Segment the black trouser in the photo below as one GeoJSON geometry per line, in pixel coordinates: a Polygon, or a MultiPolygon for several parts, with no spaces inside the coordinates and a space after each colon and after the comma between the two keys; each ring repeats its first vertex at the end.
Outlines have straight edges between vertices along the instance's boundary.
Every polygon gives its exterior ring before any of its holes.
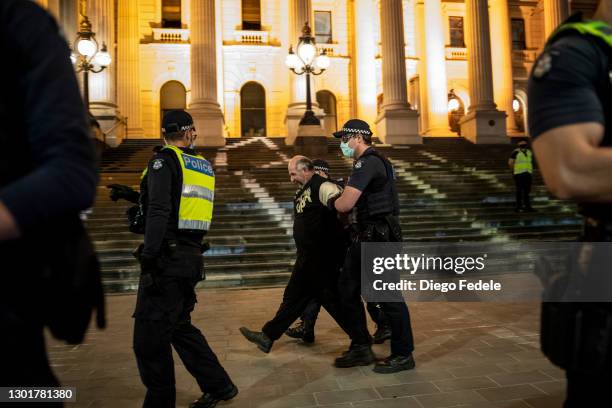
{"type": "MultiPolygon", "coordinates": [[[[375,302],[366,302],[366,308],[371,318],[378,327],[383,327],[388,325],[388,320],[384,314],[379,304],[375,302]]],[[[312,322],[313,328],[316,321],[321,307],[320,303],[313,298],[308,304],[301,317],[301,321],[307,321],[312,322]]]]}
{"type": "Polygon", "coordinates": [[[528,172],[524,172],[519,174],[514,175],[514,178],[516,186],[516,208],[519,209],[523,208],[527,209],[531,209],[530,198],[530,194],[532,182],[532,174],[528,172]]]}
{"type": "Polygon", "coordinates": [[[157,277],[157,282],[161,289],[161,294],[155,295],[149,290],[139,287],[135,314],[134,339],[134,349],[141,378],[147,390],[143,407],[174,407],[176,398],[174,368],[171,345],[173,346],[189,372],[195,378],[203,392],[218,392],[231,384],[231,380],[202,334],[191,322],[190,315],[197,300],[194,289],[198,279],[178,277],[163,277],[157,277]]]}
{"type": "Polygon", "coordinates": [[[612,379],[612,374],[602,375],[590,375],[582,372],[566,370],[567,382],[567,394],[563,408],[603,407],[607,407],[612,406],[612,395],[609,390],[612,379]]]}
{"type": "MultiPolygon", "coordinates": [[[[51,370],[47,356],[42,324],[38,322],[34,314],[25,314],[11,306],[0,305],[0,354],[0,386],[5,387],[9,386],[30,387],[58,387],[59,383],[51,370]]],[[[44,407],[62,407],[63,403],[37,403],[33,405],[44,407]]],[[[16,408],[28,405],[23,403],[15,403],[16,408]]],[[[5,403],[7,407],[14,405],[5,403]]]]}
{"type": "Polygon", "coordinates": [[[329,264],[330,257],[312,251],[308,253],[298,253],[290,279],[285,289],[282,302],[275,316],[263,326],[262,331],[273,341],[279,339],[283,334],[304,311],[313,299],[325,308],[332,317],[353,341],[360,339],[359,334],[353,328],[350,321],[340,314],[340,305],[337,298],[338,265],[329,264]]]}
{"type": "MultiPolygon", "coordinates": [[[[361,242],[355,241],[349,248],[342,271],[340,281],[340,292],[343,309],[343,314],[350,317],[355,326],[363,329],[366,324],[365,313],[361,299],[361,242]]],[[[379,304],[383,313],[387,317],[392,332],[391,343],[391,354],[407,356],[414,350],[414,345],[409,312],[405,302],[381,302],[379,304]]],[[[362,336],[368,336],[366,328],[364,334],[362,331],[362,336]]]]}

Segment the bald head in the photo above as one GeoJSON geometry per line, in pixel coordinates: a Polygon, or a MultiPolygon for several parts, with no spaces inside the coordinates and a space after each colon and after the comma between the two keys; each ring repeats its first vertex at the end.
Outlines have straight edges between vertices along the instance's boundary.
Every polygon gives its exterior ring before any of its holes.
{"type": "Polygon", "coordinates": [[[290,176],[290,180],[294,183],[302,185],[306,184],[310,179],[314,173],[314,167],[311,160],[307,156],[297,155],[290,159],[288,166],[288,171],[290,176]]]}

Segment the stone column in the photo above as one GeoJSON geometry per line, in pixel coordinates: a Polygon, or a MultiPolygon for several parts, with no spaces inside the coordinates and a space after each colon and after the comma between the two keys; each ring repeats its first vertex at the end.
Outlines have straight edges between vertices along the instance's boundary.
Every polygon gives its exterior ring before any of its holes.
{"type": "Polygon", "coordinates": [[[374,129],[375,123],[377,116],[377,83],[371,79],[376,77],[376,67],[375,62],[377,51],[377,46],[375,42],[375,38],[374,27],[372,23],[372,16],[376,15],[376,5],[373,0],[356,0],[353,2],[354,10],[354,17],[353,26],[355,49],[352,62],[355,68],[356,108],[357,117],[365,121],[374,129]]]}
{"type": "Polygon", "coordinates": [[[544,0],[544,9],[545,35],[547,39],[552,33],[564,20],[568,18],[569,14],[569,9],[568,0],[544,0]]]}
{"type": "Polygon", "coordinates": [[[141,138],[144,134],[140,113],[140,104],[139,45],[140,47],[138,12],[139,0],[118,0],[118,36],[117,41],[118,45],[117,54],[117,98],[119,107],[123,115],[127,120],[127,136],[141,138]]]}
{"type": "Polygon", "coordinates": [[[383,0],[380,5],[383,83],[383,104],[376,122],[378,136],[387,144],[407,144],[422,143],[422,139],[418,133],[418,114],[410,108],[407,98],[406,68],[402,0],[383,0]]]}
{"type": "Polygon", "coordinates": [[[446,65],[445,36],[441,0],[424,0],[424,31],[422,34],[426,35],[425,44],[425,59],[420,61],[425,64],[426,79],[424,78],[426,86],[429,116],[427,121],[428,129],[423,129],[426,134],[432,136],[450,136],[451,132],[449,128],[448,119],[448,95],[446,65]]]}
{"type": "Polygon", "coordinates": [[[201,0],[199,1],[191,1],[190,25],[191,51],[191,102],[189,106],[189,111],[193,117],[198,135],[197,144],[201,146],[225,146],[225,140],[223,133],[224,118],[217,97],[216,33],[215,18],[215,0],[201,0]]]}
{"type": "Polygon", "coordinates": [[[489,0],[489,12],[491,32],[491,38],[494,45],[491,49],[492,55],[492,60],[496,63],[492,65],[493,73],[494,99],[498,108],[506,113],[506,126],[508,133],[519,133],[515,122],[512,104],[514,97],[512,63],[512,46],[508,0],[489,0]]]}
{"type": "MultiPolygon", "coordinates": [[[[99,121],[102,131],[106,133],[110,129],[115,125],[118,116],[116,88],[116,80],[115,71],[117,68],[117,62],[115,32],[115,9],[113,0],[91,0],[87,2],[87,9],[86,13],[90,20],[92,25],[92,30],[101,50],[106,43],[107,49],[112,59],[111,65],[99,73],[89,73],[89,97],[90,103],[89,110],[99,121]]],[[[116,143],[113,139],[114,135],[107,135],[107,142],[112,145],[116,143]]]]}
{"type": "MultiPolygon", "coordinates": [[[[311,125],[307,126],[300,126],[299,123],[303,116],[306,109],[306,76],[290,73],[291,89],[291,97],[286,116],[287,131],[286,144],[288,145],[301,144],[303,140],[299,142],[298,137],[325,136],[325,131],[323,127],[311,125]]],[[[308,23],[312,30],[312,36],[314,36],[314,18],[311,0],[290,0],[290,9],[292,17],[290,24],[291,42],[294,52],[297,52],[297,47],[305,23],[308,23]]],[[[317,107],[316,100],[316,89],[314,85],[314,77],[311,75],[310,87],[313,110],[319,120],[323,120],[324,114],[322,110],[317,107]]]]}
{"type": "Polygon", "coordinates": [[[60,8],[59,13],[60,16],[59,20],[61,29],[70,47],[72,47],[78,30],[78,24],[79,20],[77,0],[62,0],[60,4],[60,8]]]}
{"type": "Polygon", "coordinates": [[[494,102],[492,76],[490,33],[487,0],[466,0],[466,34],[468,57],[468,76],[471,104],[466,115],[461,121],[461,134],[467,139],[474,143],[509,143],[506,134],[505,113],[497,110],[494,102]]]}

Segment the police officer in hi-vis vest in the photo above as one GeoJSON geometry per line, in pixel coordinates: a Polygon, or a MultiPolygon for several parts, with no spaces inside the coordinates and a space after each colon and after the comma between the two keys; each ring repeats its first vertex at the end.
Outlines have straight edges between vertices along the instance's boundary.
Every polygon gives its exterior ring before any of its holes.
{"type": "Polygon", "coordinates": [[[513,151],[508,161],[509,166],[513,174],[516,187],[516,212],[530,212],[534,211],[530,203],[530,192],[532,183],[533,163],[533,152],[528,148],[528,144],[526,140],[520,140],[518,143],[518,148],[513,151]]]}
{"type": "Polygon", "coordinates": [[[211,349],[202,333],[191,322],[190,315],[196,303],[195,284],[204,278],[202,240],[211,225],[215,184],[215,176],[210,163],[192,149],[196,136],[192,118],[185,110],[170,111],[163,117],[162,132],[167,145],[158,151],[149,162],[141,184],[141,203],[146,221],[144,244],[139,254],[141,266],[141,276],[135,312],[134,349],[141,377],[147,391],[143,407],[174,407],[176,396],[172,345],[187,369],[199,384],[203,394],[191,407],[204,408],[214,407],[219,401],[232,399],[239,392],[211,349]]]}
{"type": "MultiPolygon", "coordinates": [[[[528,115],[530,135],[534,138],[533,149],[546,185],[556,196],[577,202],[584,219],[583,241],[590,242],[612,241],[612,13],[612,0],[601,0],[593,20],[584,20],[581,15],[572,16],[551,35],[531,74],[528,91],[529,109],[528,115]]],[[[549,359],[567,371],[567,397],[564,407],[612,407],[610,388],[612,381],[612,303],[559,303],[547,302],[542,304],[542,349],[549,359]]],[[[603,285],[608,276],[591,276],[603,285]]]]}

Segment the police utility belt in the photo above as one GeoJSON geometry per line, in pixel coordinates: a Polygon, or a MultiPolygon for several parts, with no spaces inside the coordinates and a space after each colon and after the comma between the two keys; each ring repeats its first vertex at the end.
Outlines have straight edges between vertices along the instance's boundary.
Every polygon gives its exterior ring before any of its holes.
{"type": "Polygon", "coordinates": [[[390,214],[368,222],[357,224],[351,224],[351,241],[355,243],[360,242],[402,242],[402,234],[398,216],[397,217],[390,214]]]}

